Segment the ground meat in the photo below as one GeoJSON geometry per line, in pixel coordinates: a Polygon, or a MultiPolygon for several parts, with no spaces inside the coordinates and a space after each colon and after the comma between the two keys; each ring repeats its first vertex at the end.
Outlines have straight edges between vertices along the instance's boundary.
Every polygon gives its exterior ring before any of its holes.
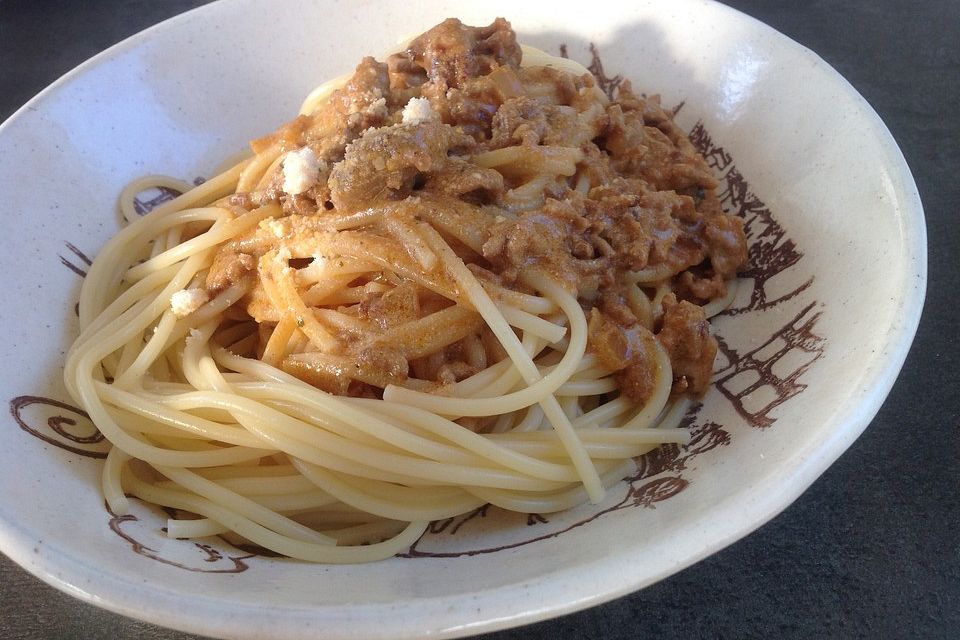
{"type": "Polygon", "coordinates": [[[693,268],[685,271],[673,279],[673,289],[679,299],[688,300],[700,304],[713,299],[725,296],[727,291],[726,282],[722,275],[710,269],[699,269],[693,268]]]}
{"type": "Polygon", "coordinates": [[[586,203],[594,245],[605,242],[614,253],[617,266],[622,269],[633,270],[643,269],[651,262],[661,263],[667,260],[671,249],[682,233],[680,224],[673,215],[675,203],[668,192],[665,199],[659,194],[651,194],[644,183],[633,179],[617,178],[592,190],[586,203]]]}
{"type": "Polygon", "coordinates": [[[281,193],[279,199],[283,211],[289,215],[311,215],[317,211],[317,201],[314,196],[306,194],[298,194],[294,195],[281,193]]]}
{"type": "Polygon", "coordinates": [[[499,17],[488,27],[471,27],[464,25],[457,19],[448,19],[412,41],[406,50],[391,57],[388,62],[391,86],[398,92],[416,86],[421,96],[429,100],[433,109],[440,115],[443,122],[461,126],[465,132],[480,140],[488,137],[492,119],[499,106],[519,87],[515,72],[520,63],[521,51],[508,22],[499,17]]]}
{"type": "Polygon", "coordinates": [[[600,293],[599,303],[599,307],[605,315],[624,327],[629,327],[637,322],[637,318],[628,304],[622,287],[612,287],[604,290],[600,293]]]}
{"type": "Polygon", "coordinates": [[[514,220],[506,220],[494,226],[489,239],[483,246],[483,255],[494,267],[496,272],[508,283],[513,283],[526,268],[539,268],[567,284],[568,288],[581,294],[595,295],[601,283],[610,277],[610,261],[600,257],[584,260],[576,258],[574,254],[578,241],[589,228],[589,224],[576,200],[562,200],[548,199],[542,208],[523,213],[514,220]]]}
{"type": "Polygon", "coordinates": [[[526,145],[538,145],[543,138],[547,128],[547,117],[544,106],[535,99],[527,97],[509,99],[499,107],[492,121],[492,134],[490,148],[500,148],[519,144],[526,145]]]}
{"type": "Polygon", "coordinates": [[[443,84],[448,88],[461,88],[468,79],[487,74],[499,66],[519,66],[522,54],[510,24],[504,18],[498,18],[488,27],[469,27],[456,18],[449,18],[412,41],[405,51],[392,57],[391,67],[399,70],[405,60],[423,69],[427,78],[434,83],[443,84]]]}
{"type": "Polygon", "coordinates": [[[629,85],[625,83],[618,96],[618,101],[610,105],[607,111],[608,119],[603,134],[603,146],[611,157],[611,166],[620,173],[641,178],[659,190],[680,190],[699,187],[712,190],[717,184],[704,160],[698,156],[692,146],[673,124],[656,103],[655,108],[647,108],[647,103],[630,92],[629,85]]]}
{"type": "Polygon", "coordinates": [[[624,113],[619,105],[614,104],[607,111],[609,123],[605,132],[605,148],[611,155],[613,168],[620,173],[641,178],[659,190],[688,187],[697,183],[686,177],[688,166],[682,163],[683,157],[665,135],[656,128],[644,125],[642,117],[636,112],[624,113]]]}
{"type": "Polygon", "coordinates": [[[383,330],[416,320],[420,315],[420,308],[416,286],[410,282],[406,282],[384,293],[367,293],[359,304],[359,317],[373,322],[383,330]]]}
{"type": "Polygon", "coordinates": [[[448,385],[453,384],[478,372],[476,368],[461,360],[443,363],[437,371],[436,381],[441,385],[448,385]]]}
{"type": "Polygon", "coordinates": [[[602,113],[598,110],[583,117],[575,108],[564,105],[545,105],[539,100],[527,97],[509,99],[500,106],[493,118],[491,126],[491,138],[488,148],[493,149],[516,145],[545,145],[578,146],[580,142],[590,140],[599,134],[601,127],[602,113]]]}
{"type": "Polygon", "coordinates": [[[252,209],[254,205],[252,201],[249,193],[243,192],[231,194],[228,199],[228,203],[232,206],[240,207],[248,210],[252,209]]]}
{"type": "MultiPolygon", "coordinates": [[[[599,185],[593,189],[599,189],[616,181],[628,180],[615,173],[610,165],[609,158],[595,143],[591,142],[580,146],[584,153],[584,157],[580,164],[581,175],[588,179],[591,185],[599,185]]],[[[634,193],[640,193],[647,187],[641,180],[635,180],[637,186],[629,192],[634,193]]]]}
{"type": "Polygon", "coordinates": [[[651,356],[649,340],[653,338],[649,331],[638,325],[627,328],[595,308],[591,310],[589,321],[588,351],[597,355],[600,366],[616,373],[616,378],[622,392],[637,403],[645,403],[652,393],[656,383],[655,370],[651,356]]]}
{"type": "Polygon", "coordinates": [[[504,191],[504,180],[502,175],[495,170],[479,167],[471,163],[451,158],[439,171],[432,172],[425,180],[424,191],[460,198],[476,204],[489,204],[498,202],[502,198],[504,191]]]}
{"type": "Polygon", "coordinates": [[[492,120],[502,101],[498,87],[487,80],[469,80],[463,88],[447,89],[442,85],[431,83],[423,87],[422,95],[431,101],[431,105],[440,115],[443,121],[460,127],[467,133],[479,141],[488,138],[492,120]]]}
{"type": "Polygon", "coordinates": [[[696,298],[708,300],[726,293],[723,281],[732,277],[743,267],[747,258],[746,243],[741,220],[722,213],[705,215],[697,210],[694,198],[671,191],[651,191],[644,182],[636,179],[614,178],[607,183],[591,190],[586,205],[595,244],[601,239],[613,249],[618,267],[637,271],[648,266],[668,265],[671,273],[681,274],[686,270],[702,264],[702,270],[677,281],[691,291],[697,288],[696,298]]]}
{"type": "Polygon", "coordinates": [[[705,161],[690,141],[686,134],[673,120],[672,115],[663,110],[660,103],[660,96],[641,97],[632,92],[632,86],[629,80],[625,80],[619,87],[616,102],[626,111],[637,110],[641,112],[644,123],[660,130],[678,149],[695,169],[699,176],[704,188],[715,188],[718,183],[711,173],[705,161]]]}
{"type": "Polygon", "coordinates": [[[282,127],[275,133],[250,143],[253,150],[259,152],[278,142],[283,150],[294,149],[307,145],[313,149],[319,159],[329,162],[340,160],[347,144],[368,128],[381,126],[387,123],[391,110],[397,106],[395,98],[390,90],[387,64],[377,62],[373,57],[365,57],[357,67],[353,76],[313,113],[300,116],[282,127]]]}
{"type": "Polygon", "coordinates": [[[449,161],[448,154],[468,150],[474,141],[448,125],[435,122],[428,122],[415,125],[399,125],[369,130],[348,146],[343,160],[334,165],[328,183],[332,203],[340,212],[370,205],[373,201],[387,199],[400,199],[410,194],[418,180],[445,168],[449,161]]]}
{"type": "Polygon", "coordinates": [[[212,292],[218,292],[230,286],[255,270],[256,266],[256,259],[248,254],[234,251],[221,249],[215,256],[207,275],[205,282],[206,288],[212,292]]]}
{"type": "Polygon", "coordinates": [[[743,229],[743,220],[729,215],[717,214],[706,217],[703,235],[706,247],[706,252],[714,271],[725,278],[733,277],[747,262],[747,249],[745,235],[743,229]]]}
{"type": "Polygon", "coordinates": [[[674,392],[680,393],[688,390],[696,394],[703,394],[709,386],[714,362],[718,348],[716,339],[710,334],[709,324],[701,307],[686,301],[677,302],[674,294],[668,294],[663,301],[663,314],[660,331],[655,335],[669,355],[675,380],[674,392]]]}
{"type": "Polygon", "coordinates": [[[367,56],[358,66],[352,78],[340,89],[334,92],[318,111],[311,115],[312,122],[305,132],[305,143],[314,143],[320,148],[314,148],[319,158],[330,161],[338,159],[347,143],[369,128],[381,126],[387,122],[390,107],[395,107],[390,93],[387,65],[367,56]]]}
{"type": "Polygon", "coordinates": [[[494,149],[515,145],[553,145],[579,147],[588,143],[599,135],[607,121],[607,116],[597,103],[591,101],[581,104],[581,93],[589,84],[551,68],[524,68],[520,75],[525,83],[543,83],[553,95],[524,96],[505,99],[499,107],[491,123],[490,140],[486,148],[494,149]]]}

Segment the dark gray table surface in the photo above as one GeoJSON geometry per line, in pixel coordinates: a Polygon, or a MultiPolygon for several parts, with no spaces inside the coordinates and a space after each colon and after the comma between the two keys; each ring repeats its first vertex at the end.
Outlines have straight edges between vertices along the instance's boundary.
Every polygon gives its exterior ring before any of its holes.
{"type": "MultiPolygon", "coordinates": [[[[899,143],[914,174],[925,207],[929,239],[929,280],[927,300],[917,337],[896,386],[868,430],[799,500],[768,524],[731,547],[651,587],[599,607],[538,624],[482,636],[488,640],[552,638],[813,638],[959,638],[960,632],[960,406],[956,291],[960,285],[960,189],[955,175],[960,167],[960,0],[882,2],[875,0],[770,2],[763,0],[728,0],[731,5],[763,21],[817,52],[846,77],[876,109],[899,143]]],[[[0,121],[67,70],[118,41],[166,18],[204,3],[200,0],[122,0],[60,1],[0,0],[0,121]]],[[[133,637],[177,640],[194,637],[117,616],[73,599],[41,583],[0,554],[0,639],[133,637]]]]}

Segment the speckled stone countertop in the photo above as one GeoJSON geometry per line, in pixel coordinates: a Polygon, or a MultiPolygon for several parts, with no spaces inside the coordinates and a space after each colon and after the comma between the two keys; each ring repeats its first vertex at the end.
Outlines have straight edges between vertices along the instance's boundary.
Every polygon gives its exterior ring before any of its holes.
{"type": "MultiPolygon", "coordinates": [[[[929,241],[929,282],[926,307],[914,345],[893,391],[868,430],[795,504],[753,534],[721,552],[649,588],[595,608],[526,627],[480,636],[486,640],[558,638],[684,638],[960,638],[960,392],[955,388],[960,372],[956,289],[960,288],[960,187],[955,175],[960,169],[960,7],[958,0],[865,0],[789,2],[730,0],[726,3],[757,18],[812,49],[844,75],[879,113],[900,145],[915,177],[926,211],[929,241]]],[[[0,121],[66,71],[114,43],[161,20],[204,3],[200,0],[97,0],[91,3],[62,0],[0,0],[0,121]]],[[[0,554],[0,639],[131,637],[176,640],[195,637],[131,620],[83,603],[48,587],[0,554]]]]}

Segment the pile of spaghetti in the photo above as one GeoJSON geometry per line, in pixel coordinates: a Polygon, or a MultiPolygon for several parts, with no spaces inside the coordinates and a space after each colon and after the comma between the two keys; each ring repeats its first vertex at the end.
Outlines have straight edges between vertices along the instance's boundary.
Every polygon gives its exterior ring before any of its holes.
{"type": "Polygon", "coordinates": [[[487,503],[522,512],[551,512],[602,499],[606,489],[634,469],[633,458],[664,442],[685,443],[688,432],[677,427],[691,399],[707,389],[717,348],[707,318],[727,305],[747,250],[740,221],[722,213],[708,167],[656,100],[638,97],[625,82],[609,97],[584,67],[520,45],[506,20],[475,29],[451,18],[413,40],[384,64],[366,57],[351,76],[322,85],[307,98],[299,117],[251,145],[253,156],[140,218],[133,210],[133,198],[149,186],[177,186],[158,176],[135,182],[120,197],[128,223],[101,251],[84,282],[79,307],[81,332],[68,356],[65,377],[69,391],[112,444],[101,480],[108,506],[119,515],[128,510],[130,496],[173,509],[167,535],[185,538],[219,535],[299,559],[323,562],[361,562],[389,557],[417,541],[430,521],[462,514],[487,503]]]}

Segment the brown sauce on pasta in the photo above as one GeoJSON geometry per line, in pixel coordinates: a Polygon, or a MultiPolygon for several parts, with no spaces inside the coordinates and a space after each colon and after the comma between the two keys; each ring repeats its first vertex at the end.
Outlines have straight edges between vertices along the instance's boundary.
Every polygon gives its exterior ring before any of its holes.
{"type": "MultiPolygon", "coordinates": [[[[231,200],[240,210],[279,204],[285,217],[222,247],[205,281],[213,294],[246,277],[255,281],[245,305],[251,318],[273,330],[290,311],[270,298],[271,281],[292,265],[304,267],[314,260],[388,261],[405,266],[410,275],[388,283],[362,276],[344,283],[354,298],[340,301],[315,294],[306,306],[331,338],[319,358],[287,353],[278,363],[286,371],[334,393],[376,396],[384,385],[415,377],[433,389],[464,378],[505,356],[482,348],[491,342],[476,312],[451,313],[442,330],[447,337],[439,354],[428,351],[438,342],[410,328],[424,317],[450,306],[456,290],[440,268],[430,269],[409,248],[419,223],[432,224],[481,279],[520,293],[533,293],[520,281],[525,269],[544,269],[572,291],[590,316],[590,347],[617,376],[629,396],[642,403],[652,386],[643,344],[646,334],[655,334],[671,356],[677,392],[705,392],[717,348],[700,305],[726,295],[726,283],[746,262],[746,245],[741,221],[722,212],[715,191],[717,183],[703,160],[654,97],[640,97],[624,82],[611,102],[598,93],[594,78],[548,67],[521,67],[522,51],[508,22],[500,18],[487,27],[469,27],[452,18],[427,31],[385,62],[365,57],[351,78],[322,105],[252,144],[255,152],[273,148],[280,154],[308,148],[316,158],[316,180],[300,194],[284,192],[281,165],[252,191],[236,194],[231,200]],[[430,118],[405,122],[404,111],[411,100],[425,100],[430,118]],[[659,287],[669,289],[656,308],[638,302],[637,288],[650,294],[659,287]],[[282,245],[290,251],[288,267],[263,258],[282,245]],[[376,210],[371,223],[356,231],[350,221],[376,210]],[[401,336],[404,326],[423,343],[401,336]]],[[[261,331],[262,342],[249,348],[262,357],[272,331],[261,331]]],[[[304,284],[298,294],[311,298],[304,284]]]]}

